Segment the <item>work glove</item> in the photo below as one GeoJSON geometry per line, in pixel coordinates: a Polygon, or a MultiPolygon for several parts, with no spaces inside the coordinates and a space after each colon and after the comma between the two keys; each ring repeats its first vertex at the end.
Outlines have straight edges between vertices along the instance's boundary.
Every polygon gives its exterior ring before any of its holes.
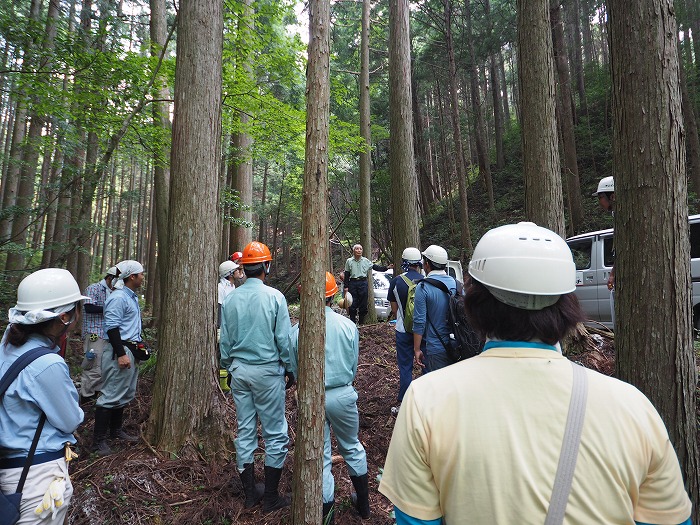
{"type": "Polygon", "coordinates": [[[50,512],[53,520],[54,519],[59,508],[65,503],[63,498],[66,487],[66,483],[64,477],[56,477],[50,484],[41,502],[34,511],[34,514],[41,517],[42,519],[47,517],[50,512]]]}
{"type": "Polygon", "coordinates": [[[286,371],[284,375],[285,375],[286,384],[285,389],[286,390],[290,388],[296,384],[296,380],[294,375],[291,371],[286,371]]]}

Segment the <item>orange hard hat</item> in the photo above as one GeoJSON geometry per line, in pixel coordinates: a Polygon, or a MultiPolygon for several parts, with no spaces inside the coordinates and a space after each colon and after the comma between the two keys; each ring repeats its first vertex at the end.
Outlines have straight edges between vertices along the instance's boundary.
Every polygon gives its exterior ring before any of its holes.
{"type": "Polygon", "coordinates": [[[325,296],[327,298],[334,296],[338,290],[338,286],[336,282],[335,278],[330,272],[326,272],[325,296]]]}
{"type": "Polygon", "coordinates": [[[230,259],[230,260],[234,262],[238,262],[243,256],[242,252],[238,251],[231,254],[230,259]]]}
{"type": "Polygon", "coordinates": [[[243,265],[251,265],[265,262],[272,261],[272,257],[269,248],[264,244],[258,241],[252,241],[244,248],[240,262],[243,265]]]}

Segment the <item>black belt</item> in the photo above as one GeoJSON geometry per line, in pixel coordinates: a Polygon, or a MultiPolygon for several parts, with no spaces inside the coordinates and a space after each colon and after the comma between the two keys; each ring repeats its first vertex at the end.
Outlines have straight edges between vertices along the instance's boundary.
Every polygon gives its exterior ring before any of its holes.
{"type": "MultiPolygon", "coordinates": [[[[48,452],[40,454],[35,454],[32,461],[32,465],[37,465],[56,460],[65,457],[65,452],[63,448],[61,450],[53,452],[48,452]]],[[[0,458],[0,469],[23,468],[27,459],[26,455],[21,457],[5,458],[0,458]]]]}
{"type": "Polygon", "coordinates": [[[350,278],[350,281],[365,281],[366,283],[366,277],[363,277],[359,278],[350,278]]]}

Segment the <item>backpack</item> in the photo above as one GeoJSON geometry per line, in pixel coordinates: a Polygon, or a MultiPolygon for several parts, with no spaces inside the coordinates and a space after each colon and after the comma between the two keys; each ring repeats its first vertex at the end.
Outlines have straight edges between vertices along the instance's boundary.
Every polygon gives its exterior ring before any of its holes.
{"type": "Polygon", "coordinates": [[[448,294],[448,302],[447,323],[450,330],[450,339],[447,343],[443,341],[438,332],[434,329],[446,351],[447,355],[453,363],[473,357],[481,353],[483,346],[483,342],[479,336],[473,329],[466,317],[462,304],[462,296],[456,293],[452,294],[444,283],[435,279],[427,278],[422,281],[439,289],[448,294]]]}
{"type": "MultiPolygon", "coordinates": [[[[4,494],[0,491],[0,525],[14,525],[19,521],[20,515],[19,509],[22,496],[22,492],[30,465],[38,444],[39,439],[46,417],[42,411],[39,424],[32,443],[27,460],[23,469],[16,492],[12,494],[4,494]]],[[[4,396],[6,390],[24,368],[37,358],[47,354],[54,353],[53,350],[45,347],[40,347],[29,351],[22,355],[12,364],[4,375],[0,379],[0,402],[4,396]]]]}
{"type": "Polygon", "coordinates": [[[408,278],[405,274],[401,274],[400,276],[408,286],[406,305],[403,312],[403,322],[404,328],[407,333],[412,333],[415,298],[416,285],[421,279],[414,281],[408,278]]]}

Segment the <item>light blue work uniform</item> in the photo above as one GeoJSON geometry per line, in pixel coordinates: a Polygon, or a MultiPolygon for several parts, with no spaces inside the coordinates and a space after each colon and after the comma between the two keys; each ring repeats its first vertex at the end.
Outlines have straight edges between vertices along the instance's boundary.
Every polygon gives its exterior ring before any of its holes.
{"type": "MultiPolygon", "coordinates": [[[[357,406],[357,394],[352,384],[357,371],[359,351],[359,333],[355,324],[349,319],[332,311],[330,307],[326,306],[325,381],[325,409],[326,417],[324,433],[323,496],[323,502],[328,503],[334,500],[334,479],[332,473],[332,457],[330,432],[332,427],[338,443],[338,448],[346,463],[350,476],[361,476],[367,473],[366,451],[358,439],[359,417],[357,406]]],[[[293,372],[296,374],[298,366],[298,344],[299,326],[295,324],[290,335],[290,352],[293,372]]]]}
{"type": "MultiPolygon", "coordinates": [[[[131,362],[131,368],[120,368],[118,363],[117,356],[110,343],[106,341],[101,361],[102,377],[102,394],[96,402],[96,406],[109,409],[123,407],[135,398],[138,374],[137,362],[129,348],[124,344],[124,349],[131,362]]],[[[119,328],[121,341],[141,341],[141,334],[142,326],[141,315],[137,294],[126,286],[114,291],[108,296],[104,306],[104,327],[105,333],[114,328],[119,328]]]]}
{"type": "MultiPolygon", "coordinates": [[[[448,345],[450,340],[450,329],[447,323],[447,316],[449,308],[449,300],[447,294],[435,286],[423,282],[416,286],[413,321],[413,333],[422,335],[421,349],[424,355],[425,373],[439,369],[450,364],[446,350],[440,338],[448,345]],[[429,316],[430,323],[428,323],[426,316],[429,316]]],[[[456,293],[456,281],[443,270],[432,270],[427,277],[443,282],[452,293],[456,293]]]]}
{"type": "Polygon", "coordinates": [[[235,403],[238,426],[237,437],[234,442],[237,454],[237,467],[241,473],[247,464],[253,463],[254,453],[258,446],[257,422],[260,418],[265,446],[265,465],[275,468],[282,468],[287,454],[288,436],[288,426],[285,414],[285,370],[290,370],[289,345],[289,333],[291,326],[286,299],[281,292],[264,284],[260,278],[250,278],[226,296],[222,308],[222,316],[220,340],[221,366],[231,372],[231,391],[235,403]]]}
{"type": "Polygon", "coordinates": [[[42,412],[47,416],[37,447],[36,454],[60,451],[66,442],[75,444],[76,440],[72,433],[83,420],[84,414],[78,403],[78,394],[70,376],[68,366],[58,354],[58,347],[47,338],[38,334],[31,334],[24,345],[16,347],[3,342],[0,346],[0,376],[4,375],[15,360],[28,351],[40,347],[53,348],[56,353],[40,357],[27,366],[8,388],[0,405],[0,457],[20,457],[27,456],[42,412]]]}
{"type": "Polygon", "coordinates": [[[39,347],[53,348],[55,353],[39,357],[23,369],[8,388],[0,405],[0,490],[7,495],[16,491],[24,462],[5,464],[12,458],[27,458],[42,411],[47,415],[41,432],[33,463],[28,472],[20,506],[20,523],[35,524],[62,524],[67,514],[73,491],[63,450],[65,443],[76,444],[73,433],[83,420],[84,415],[78,403],[78,394],[70,376],[68,367],[58,354],[59,348],[47,337],[33,333],[22,346],[16,347],[9,344],[4,339],[0,346],[0,376],[4,375],[14,361],[26,352],[39,347]],[[33,512],[41,502],[51,483],[58,478],[63,478],[63,505],[57,508],[54,516],[39,517],[33,512]]]}

